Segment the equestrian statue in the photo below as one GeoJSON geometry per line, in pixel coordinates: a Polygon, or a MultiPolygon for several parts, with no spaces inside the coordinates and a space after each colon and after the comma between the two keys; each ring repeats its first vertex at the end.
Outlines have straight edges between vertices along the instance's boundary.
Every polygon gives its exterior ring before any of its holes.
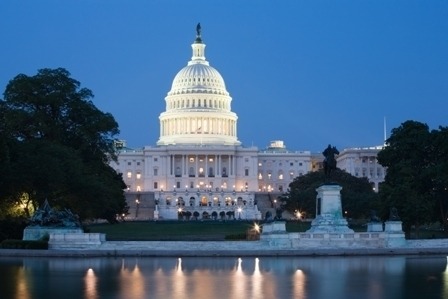
{"type": "Polygon", "coordinates": [[[324,172],[327,178],[328,177],[329,177],[332,171],[337,169],[336,168],[336,160],[335,155],[339,155],[339,152],[334,145],[333,148],[330,143],[327,148],[323,151],[323,155],[325,158],[323,162],[324,172]]]}

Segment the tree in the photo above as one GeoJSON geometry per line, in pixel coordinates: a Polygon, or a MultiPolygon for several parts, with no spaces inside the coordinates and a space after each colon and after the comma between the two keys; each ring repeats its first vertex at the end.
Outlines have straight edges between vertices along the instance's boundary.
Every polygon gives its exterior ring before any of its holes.
{"type": "Polygon", "coordinates": [[[394,128],[385,148],[378,155],[378,162],[387,168],[386,181],[380,185],[380,196],[383,216],[386,216],[390,208],[394,207],[398,210],[405,232],[409,233],[412,226],[418,226],[438,219],[446,224],[447,202],[447,194],[448,178],[446,171],[448,164],[448,136],[447,129],[441,127],[440,131],[434,130],[430,132],[427,124],[409,120],[401,124],[399,128],[394,128]],[[437,209],[441,212],[436,214],[437,209]]]}
{"type": "Polygon", "coordinates": [[[80,83],[72,78],[67,70],[59,68],[57,69],[42,69],[34,76],[18,75],[8,83],[4,93],[4,99],[0,101],[0,141],[0,166],[4,166],[0,186],[8,186],[0,192],[0,200],[13,202],[20,198],[28,198],[34,208],[40,205],[47,199],[52,206],[71,209],[82,218],[103,218],[114,222],[116,214],[121,214],[127,211],[124,193],[125,185],[121,177],[109,165],[110,160],[116,158],[114,150],[114,138],[119,132],[117,123],[111,114],[101,112],[91,101],[93,94],[89,89],[81,88],[80,83]]]}
{"type": "Polygon", "coordinates": [[[448,231],[448,154],[448,127],[439,127],[439,131],[435,130],[431,132],[432,137],[431,158],[431,166],[428,171],[427,175],[431,178],[432,187],[430,193],[436,202],[436,213],[438,216],[446,231],[448,231]]]}
{"type": "MultiPolygon", "coordinates": [[[[331,181],[338,184],[342,187],[341,194],[341,202],[343,210],[347,212],[347,217],[358,219],[367,217],[375,206],[377,198],[377,194],[373,190],[371,185],[366,178],[357,178],[342,170],[336,169],[332,174],[331,181]]],[[[298,211],[305,213],[306,217],[314,217],[316,209],[316,189],[324,183],[327,179],[323,171],[311,172],[305,175],[297,177],[290,183],[288,192],[279,198],[283,202],[285,209],[292,213],[298,211]]]]}
{"type": "Polygon", "coordinates": [[[412,225],[417,225],[430,221],[433,208],[433,202],[427,192],[428,188],[428,178],[425,169],[429,164],[429,148],[430,134],[428,125],[413,121],[407,121],[397,128],[394,128],[390,137],[387,141],[387,145],[378,155],[378,160],[380,164],[387,168],[387,173],[385,178],[385,182],[381,184],[380,191],[380,195],[382,206],[382,216],[386,218],[390,209],[394,207],[398,210],[405,232],[409,233],[412,225]]]}

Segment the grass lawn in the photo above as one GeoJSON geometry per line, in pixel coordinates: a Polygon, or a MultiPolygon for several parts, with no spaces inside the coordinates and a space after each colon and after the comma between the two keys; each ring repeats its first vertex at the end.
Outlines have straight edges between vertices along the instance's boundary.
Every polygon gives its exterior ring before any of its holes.
{"type": "Polygon", "coordinates": [[[253,228],[254,222],[236,221],[144,221],[138,222],[124,222],[116,224],[96,224],[87,226],[87,230],[92,233],[105,233],[107,240],[134,241],[171,240],[216,240],[235,239],[245,239],[247,230],[253,228]]]}

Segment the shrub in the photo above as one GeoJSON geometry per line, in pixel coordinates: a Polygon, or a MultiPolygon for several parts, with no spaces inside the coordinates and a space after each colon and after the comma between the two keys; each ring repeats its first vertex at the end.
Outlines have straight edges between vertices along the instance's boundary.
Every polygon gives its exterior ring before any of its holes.
{"type": "Polygon", "coordinates": [[[0,242],[6,239],[21,239],[23,236],[23,231],[25,228],[27,224],[25,220],[21,218],[6,218],[8,219],[4,219],[0,220],[0,242]]]}
{"type": "Polygon", "coordinates": [[[8,239],[1,242],[0,247],[4,249],[48,249],[48,241],[44,240],[24,240],[8,239]]]}
{"type": "Polygon", "coordinates": [[[225,240],[246,240],[247,238],[246,233],[238,233],[240,234],[235,234],[227,235],[225,236],[225,240]]]}

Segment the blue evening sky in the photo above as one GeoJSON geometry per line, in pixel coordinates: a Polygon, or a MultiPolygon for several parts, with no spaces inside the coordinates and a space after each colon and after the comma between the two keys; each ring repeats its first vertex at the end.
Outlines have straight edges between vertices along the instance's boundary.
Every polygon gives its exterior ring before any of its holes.
{"type": "Polygon", "coordinates": [[[95,95],[93,103],[103,111],[112,113],[119,124],[122,138],[132,147],[155,145],[159,136],[159,114],[165,110],[164,99],[177,72],[186,65],[191,56],[191,44],[194,40],[196,23],[201,22],[207,60],[220,72],[233,99],[232,110],[238,114],[238,138],[245,146],[254,145],[264,149],[271,140],[284,140],[288,149],[320,152],[330,143],[340,148],[382,145],[384,116],[387,121],[387,133],[408,119],[426,123],[433,129],[448,125],[448,1],[442,0],[311,0],[272,1],[264,0],[197,0],[193,1],[173,0],[0,0],[0,90],[2,95],[8,81],[20,73],[35,75],[38,69],[63,67],[95,95]]]}

